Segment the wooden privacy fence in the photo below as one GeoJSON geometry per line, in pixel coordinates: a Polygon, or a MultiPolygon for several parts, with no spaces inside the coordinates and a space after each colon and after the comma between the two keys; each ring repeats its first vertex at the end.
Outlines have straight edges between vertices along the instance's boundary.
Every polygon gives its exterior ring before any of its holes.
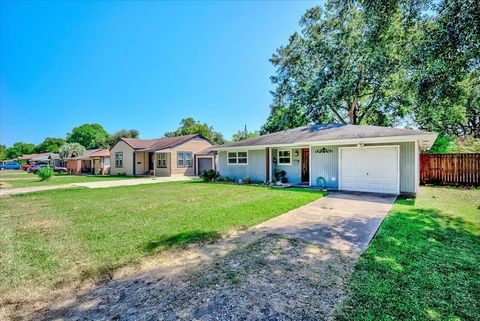
{"type": "Polygon", "coordinates": [[[420,154],[420,184],[453,185],[480,186],[480,153],[473,153],[469,154],[465,153],[466,154],[420,154]]]}

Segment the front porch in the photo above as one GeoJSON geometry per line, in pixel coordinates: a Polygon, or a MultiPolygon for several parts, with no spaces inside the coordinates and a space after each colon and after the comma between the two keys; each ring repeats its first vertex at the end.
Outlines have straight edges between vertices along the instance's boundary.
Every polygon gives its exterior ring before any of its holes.
{"type": "Polygon", "coordinates": [[[266,158],[268,175],[267,173],[267,180],[270,182],[280,181],[282,176],[286,178],[287,182],[291,184],[303,186],[311,186],[310,179],[311,181],[310,172],[310,146],[290,146],[292,147],[272,148],[265,148],[268,154],[266,158]]]}
{"type": "Polygon", "coordinates": [[[155,152],[134,152],[134,176],[147,176],[166,177],[171,176],[171,152],[166,152],[159,151],[155,152]]]}

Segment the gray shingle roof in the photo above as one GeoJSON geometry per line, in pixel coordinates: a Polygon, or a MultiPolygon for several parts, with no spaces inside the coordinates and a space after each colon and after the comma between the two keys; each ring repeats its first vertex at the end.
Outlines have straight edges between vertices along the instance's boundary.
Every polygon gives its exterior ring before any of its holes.
{"type": "Polygon", "coordinates": [[[124,138],[120,138],[129,145],[136,150],[145,151],[153,151],[165,149],[186,142],[191,139],[197,137],[203,137],[198,134],[191,134],[193,135],[188,135],[172,137],[165,137],[156,139],[144,140],[146,139],[124,138]]]}
{"type": "Polygon", "coordinates": [[[215,147],[219,148],[272,145],[283,144],[290,144],[308,142],[329,141],[349,139],[362,139],[378,137],[390,137],[429,134],[433,134],[431,133],[422,131],[387,127],[364,125],[366,126],[333,123],[310,125],[269,134],[245,140],[222,145],[215,147]]]}

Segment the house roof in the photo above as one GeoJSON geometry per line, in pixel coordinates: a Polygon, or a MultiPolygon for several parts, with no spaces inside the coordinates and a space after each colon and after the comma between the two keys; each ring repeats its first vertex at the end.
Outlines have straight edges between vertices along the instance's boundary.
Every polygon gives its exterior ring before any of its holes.
{"type": "Polygon", "coordinates": [[[138,151],[156,151],[166,149],[178,145],[182,144],[194,138],[200,137],[206,139],[202,135],[198,134],[194,134],[190,135],[186,135],[173,137],[165,137],[156,139],[144,140],[146,139],[126,138],[122,138],[120,139],[126,143],[134,149],[138,151]]]}
{"type": "Polygon", "coordinates": [[[39,157],[43,155],[43,153],[36,153],[34,154],[25,154],[17,158],[19,160],[29,160],[34,158],[39,157]]]}
{"type": "Polygon", "coordinates": [[[337,123],[327,123],[323,124],[310,125],[282,131],[227,144],[216,146],[215,149],[219,149],[239,147],[256,146],[263,146],[306,143],[328,141],[351,140],[360,139],[400,137],[423,135],[428,135],[433,139],[432,144],[437,134],[422,131],[396,128],[384,127],[378,126],[341,124],[337,123]]]}
{"type": "Polygon", "coordinates": [[[103,149],[101,150],[97,150],[89,154],[88,157],[109,157],[110,155],[110,150],[108,149],[103,149]]]}
{"type": "Polygon", "coordinates": [[[92,150],[88,150],[82,155],[75,157],[69,158],[67,159],[74,160],[89,160],[92,155],[93,154],[97,152],[102,151],[102,149],[94,149],[92,150]]]}
{"type": "Polygon", "coordinates": [[[59,155],[54,153],[44,153],[42,154],[38,154],[39,156],[32,158],[29,160],[36,161],[47,161],[53,159],[60,159],[59,155]]]}
{"type": "Polygon", "coordinates": [[[214,148],[210,147],[195,153],[198,156],[206,156],[213,155],[217,152],[216,151],[214,148]]]}

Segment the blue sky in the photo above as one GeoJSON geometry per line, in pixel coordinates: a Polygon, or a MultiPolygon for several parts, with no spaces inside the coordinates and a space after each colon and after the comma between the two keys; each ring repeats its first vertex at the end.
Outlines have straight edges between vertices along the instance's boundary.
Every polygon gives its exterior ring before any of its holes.
{"type": "Polygon", "coordinates": [[[9,146],[17,141],[39,143],[46,137],[64,137],[70,129],[83,123],[101,123],[109,133],[121,129],[137,128],[143,138],[156,138],[177,127],[183,117],[193,117],[212,126],[223,133],[227,139],[246,124],[250,130],[259,129],[268,115],[272,88],[269,78],[275,70],[268,60],[279,46],[287,43],[289,35],[299,28],[298,22],[305,10],[319,2],[284,1],[246,2],[97,2],[92,1],[72,2],[2,2],[0,14],[0,143],[9,146]]]}

